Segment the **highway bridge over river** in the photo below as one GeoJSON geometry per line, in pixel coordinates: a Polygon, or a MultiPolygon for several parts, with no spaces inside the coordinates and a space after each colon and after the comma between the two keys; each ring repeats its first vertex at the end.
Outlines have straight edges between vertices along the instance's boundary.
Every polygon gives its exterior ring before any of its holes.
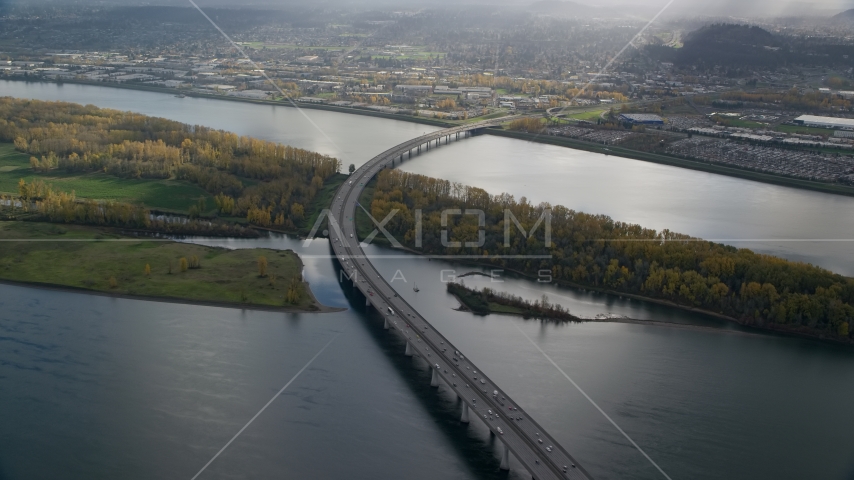
{"type": "Polygon", "coordinates": [[[488,127],[497,125],[503,118],[435,131],[403,143],[376,156],[352,174],[335,194],[329,220],[330,243],[345,275],[385,319],[385,328],[395,330],[406,339],[406,356],[418,355],[431,366],[433,387],[442,382],[460,398],[462,402],[461,422],[468,422],[473,418],[483,421],[502,443],[501,469],[508,469],[511,461],[510,453],[537,480],[558,479],[581,480],[591,478],[571,455],[477,366],[404,300],[400,297],[370,262],[359,243],[354,220],[359,198],[368,182],[384,168],[391,168],[406,155],[437,147],[442,143],[470,136],[488,127]]]}

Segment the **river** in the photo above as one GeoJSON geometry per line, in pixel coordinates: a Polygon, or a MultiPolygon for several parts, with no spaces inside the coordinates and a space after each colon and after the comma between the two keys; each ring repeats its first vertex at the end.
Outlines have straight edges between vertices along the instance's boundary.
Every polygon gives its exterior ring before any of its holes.
{"type": "MultiPolygon", "coordinates": [[[[501,478],[492,441],[480,425],[460,426],[455,420],[458,408],[445,392],[430,390],[427,369],[402,355],[403,346],[360,308],[325,315],[281,314],[125,300],[0,285],[0,478],[191,477],[331,339],[332,343],[199,478],[501,478]]],[[[501,316],[478,317],[453,310],[458,304],[443,290],[442,271],[468,272],[472,268],[408,256],[376,262],[389,279],[399,270],[407,278],[398,291],[520,403],[598,478],[663,478],[525,337],[532,339],[673,478],[811,478],[850,479],[854,473],[854,419],[850,414],[854,388],[854,351],[779,335],[760,334],[712,319],[644,302],[543,286],[524,279],[506,278],[499,289],[534,299],[545,293],[583,317],[605,312],[684,324],[675,328],[615,323],[553,324],[501,316]]],[[[576,190],[537,186],[528,193],[516,185],[509,157],[530,162],[550,161],[583,174],[604,161],[622,166],[611,176],[653,182],[662,175],[677,183],[696,177],[724,197],[748,186],[777,196],[777,202],[796,201],[826,208],[848,199],[764,185],[650,164],[482,136],[440,148],[403,165],[410,170],[434,167],[430,174],[480,186],[559,204],[577,198],[573,208],[691,233],[709,227],[701,218],[677,214],[687,201],[678,184],[668,191],[653,189],[647,208],[618,203],[619,189],[589,197],[576,190]],[[631,220],[632,211],[648,220],[631,220]]],[[[67,100],[135,111],[256,135],[330,153],[357,164],[385,148],[432,127],[366,117],[306,111],[332,140],[310,131],[297,110],[96,87],[0,82],[0,95],[67,100]]],[[[236,248],[263,246],[294,249],[305,259],[306,275],[319,299],[327,305],[348,306],[323,239],[308,246],[282,235],[251,240],[191,239],[196,242],[236,248]]],[[[490,279],[466,276],[468,285],[485,285],[490,279]]],[[[842,266],[851,258],[823,253],[842,266]]],[[[793,256],[796,242],[779,242],[793,256]]],[[[765,235],[758,223],[750,238],[765,235]]],[[[371,255],[387,253],[370,246],[371,255]]],[[[510,478],[524,478],[515,469],[510,478]]]]}

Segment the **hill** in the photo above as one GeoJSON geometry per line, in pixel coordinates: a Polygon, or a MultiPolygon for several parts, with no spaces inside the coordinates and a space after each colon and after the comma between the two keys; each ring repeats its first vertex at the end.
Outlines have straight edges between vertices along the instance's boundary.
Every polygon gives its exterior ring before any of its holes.
{"type": "Polygon", "coordinates": [[[835,21],[845,21],[849,22],[854,21],[854,9],[850,9],[845,11],[844,11],[833,16],[831,19],[835,21]]]}
{"type": "Polygon", "coordinates": [[[761,28],[753,26],[729,24],[714,24],[705,26],[687,35],[683,40],[684,46],[676,52],[675,59],[677,64],[686,65],[701,65],[710,66],[715,65],[739,67],[744,66],[776,66],[784,61],[780,52],[782,43],[776,36],[761,28]]]}
{"type": "Polygon", "coordinates": [[[658,45],[650,45],[644,48],[644,54],[657,61],[670,61],[681,67],[696,67],[700,70],[708,70],[716,66],[722,67],[731,74],[747,73],[756,69],[772,69],[789,65],[797,65],[811,67],[840,68],[848,69],[854,67],[854,46],[843,44],[840,39],[829,37],[796,37],[775,34],[756,26],[733,24],[711,24],[700,28],[686,35],[683,40],[683,48],[674,48],[658,45]]]}

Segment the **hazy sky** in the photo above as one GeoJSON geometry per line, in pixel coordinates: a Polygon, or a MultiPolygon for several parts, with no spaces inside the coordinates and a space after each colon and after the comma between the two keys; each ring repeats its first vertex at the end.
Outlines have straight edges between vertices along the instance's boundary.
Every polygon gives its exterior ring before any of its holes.
{"type": "MultiPolygon", "coordinates": [[[[678,14],[751,16],[809,15],[831,15],[854,7],[854,0],[675,0],[667,12],[678,14]]],[[[490,4],[525,7],[538,0],[316,0],[314,5],[333,4],[345,4],[352,7],[363,5],[367,7],[382,5],[386,7],[398,5],[403,8],[411,7],[450,6],[464,4],[490,4]]],[[[628,6],[643,7],[655,11],[667,4],[668,0],[571,0],[577,3],[598,7],[628,6]]],[[[247,4],[261,4],[306,5],[305,0],[196,0],[200,6],[243,6],[247,4]]],[[[129,5],[154,4],[190,5],[188,1],[176,0],[75,0],[82,3],[123,4],[129,5]]],[[[42,3],[49,0],[0,0],[0,3],[42,3]]]]}

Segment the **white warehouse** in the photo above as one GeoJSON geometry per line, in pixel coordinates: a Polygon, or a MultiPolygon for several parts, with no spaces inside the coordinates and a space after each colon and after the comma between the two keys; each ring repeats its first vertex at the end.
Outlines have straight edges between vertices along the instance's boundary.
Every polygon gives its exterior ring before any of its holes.
{"type": "Polygon", "coordinates": [[[854,119],[821,116],[803,115],[792,120],[795,124],[807,126],[829,128],[833,128],[849,130],[854,130],[854,119]]]}

